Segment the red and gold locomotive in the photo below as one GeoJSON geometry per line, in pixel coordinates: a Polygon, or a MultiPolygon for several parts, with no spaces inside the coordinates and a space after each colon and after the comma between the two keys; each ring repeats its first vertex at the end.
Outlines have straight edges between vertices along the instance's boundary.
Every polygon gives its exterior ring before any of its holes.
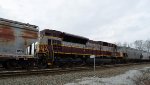
{"type": "Polygon", "coordinates": [[[119,52],[117,52],[117,46],[114,44],[109,43],[100,41],[96,41],[90,40],[87,38],[75,35],[74,35],[67,33],[54,30],[45,29],[40,32],[40,36],[39,41],[37,53],[38,54],[40,59],[44,59],[48,61],[45,62],[48,62],[48,65],[52,65],[52,64],[61,66],[65,64],[82,64],[91,63],[92,61],[93,60],[89,57],[92,55],[95,55],[96,57],[96,63],[110,63],[114,61],[115,60],[120,60],[124,58],[124,57],[123,53],[119,52]]]}

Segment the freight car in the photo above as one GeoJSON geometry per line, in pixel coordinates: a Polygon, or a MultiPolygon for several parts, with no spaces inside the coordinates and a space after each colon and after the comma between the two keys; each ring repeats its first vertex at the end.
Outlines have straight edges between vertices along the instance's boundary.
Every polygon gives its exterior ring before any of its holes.
{"type": "Polygon", "coordinates": [[[143,51],[142,54],[142,60],[145,62],[149,62],[150,60],[150,53],[145,51],[143,51]]]}
{"type": "Polygon", "coordinates": [[[134,48],[129,47],[117,46],[118,52],[122,52],[125,53],[125,61],[128,62],[139,62],[146,61],[150,61],[150,53],[145,51],[139,50],[138,50],[134,48]]]}
{"type": "Polygon", "coordinates": [[[8,68],[12,68],[17,66],[15,65],[20,65],[21,67],[25,67],[27,65],[31,64],[35,59],[34,55],[31,55],[32,52],[31,51],[32,43],[36,42],[38,38],[38,31],[37,26],[28,24],[15,21],[5,19],[1,18],[0,19],[0,62],[2,66],[3,64],[3,67],[8,68]],[[27,49],[25,48],[28,48],[28,51],[26,51],[27,49]],[[27,55],[28,54],[30,55],[27,55]]]}

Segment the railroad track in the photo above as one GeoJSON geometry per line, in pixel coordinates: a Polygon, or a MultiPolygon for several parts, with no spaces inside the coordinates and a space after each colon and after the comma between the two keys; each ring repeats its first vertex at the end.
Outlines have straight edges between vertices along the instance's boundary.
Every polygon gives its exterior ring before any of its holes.
{"type": "MultiPolygon", "coordinates": [[[[40,69],[26,70],[22,70],[8,71],[0,71],[0,78],[10,77],[14,77],[28,75],[33,75],[46,74],[53,75],[66,73],[71,72],[78,71],[82,71],[91,70],[92,72],[93,68],[91,67],[84,66],[86,67],[81,67],[67,68],[63,69],[59,68],[49,69],[40,69]]],[[[120,64],[110,65],[106,65],[96,66],[96,69],[106,69],[118,67],[126,66],[135,65],[139,65],[139,63],[136,63],[132,64],[134,63],[130,63],[128,64],[120,64]]]]}
{"type": "Polygon", "coordinates": [[[16,76],[31,75],[48,74],[52,74],[50,75],[59,74],[66,73],[75,71],[86,70],[90,68],[82,67],[81,68],[79,67],[77,68],[67,68],[63,69],[59,68],[51,69],[41,69],[27,70],[22,70],[8,71],[0,71],[0,78],[6,77],[10,77],[13,76],[11,77],[16,76]]]}

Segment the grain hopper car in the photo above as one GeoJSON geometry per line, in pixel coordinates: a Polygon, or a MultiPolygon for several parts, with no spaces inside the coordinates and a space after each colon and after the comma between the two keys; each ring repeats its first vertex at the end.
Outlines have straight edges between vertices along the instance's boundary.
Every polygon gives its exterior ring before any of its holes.
{"type": "Polygon", "coordinates": [[[15,65],[21,65],[19,66],[23,67],[30,64],[28,63],[32,63],[35,57],[33,56],[35,55],[30,53],[34,53],[32,49],[34,49],[35,46],[31,46],[36,42],[38,38],[38,28],[37,26],[19,22],[5,19],[1,18],[0,19],[0,62],[3,67],[8,68],[12,68],[17,66],[15,65]]]}

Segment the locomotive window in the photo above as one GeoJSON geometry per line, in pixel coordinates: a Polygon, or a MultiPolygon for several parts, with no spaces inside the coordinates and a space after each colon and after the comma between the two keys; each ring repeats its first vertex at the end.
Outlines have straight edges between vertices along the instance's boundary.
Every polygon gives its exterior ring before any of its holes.
{"type": "Polygon", "coordinates": [[[61,41],[57,40],[52,40],[52,43],[55,44],[60,45],[61,43],[61,41]]]}
{"type": "Polygon", "coordinates": [[[63,41],[69,42],[82,44],[86,44],[89,39],[84,37],[71,34],[67,33],[63,33],[62,37],[63,35],[63,41]]]}
{"type": "Polygon", "coordinates": [[[87,40],[85,39],[83,39],[78,37],[68,36],[66,35],[63,39],[63,41],[75,43],[86,44],[87,40]]]}
{"type": "Polygon", "coordinates": [[[48,45],[55,44],[60,45],[61,43],[61,41],[57,40],[48,39],[48,45]]]}
{"type": "Polygon", "coordinates": [[[45,30],[45,35],[48,36],[60,37],[61,36],[61,32],[54,30],[47,30],[46,32],[45,30]]]}
{"type": "Polygon", "coordinates": [[[44,32],[46,36],[52,36],[52,31],[50,30],[44,30],[46,31],[42,31],[44,32]]]}
{"type": "Polygon", "coordinates": [[[48,39],[48,45],[51,45],[51,39],[48,39]]]}
{"type": "Polygon", "coordinates": [[[103,46],[108,46],[108,43],[104,42],[103,41],[103,46]]]}

